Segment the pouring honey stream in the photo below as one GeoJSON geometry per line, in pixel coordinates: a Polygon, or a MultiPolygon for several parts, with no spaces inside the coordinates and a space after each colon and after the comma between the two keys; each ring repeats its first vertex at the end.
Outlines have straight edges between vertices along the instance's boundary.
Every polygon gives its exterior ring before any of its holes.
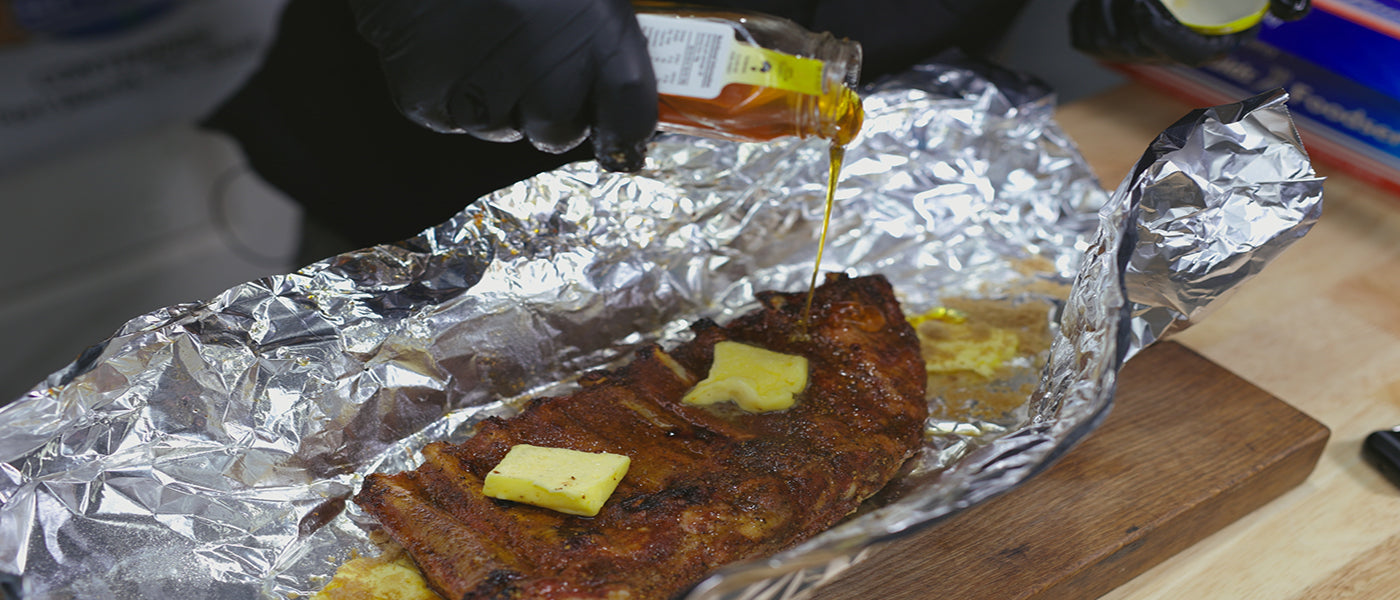
{"type": "Polygon", "coordinates": [[[819,96],[778,88],[731,83],[716,98],[708,99],[662,95],[660,101],[661,122],[673,128],[690,131],[703,130],[712,137],[725,137],[747,141],[767,141],[796,134],[816,135],[830,141],[828,175],[822,228],[819,237],[817,254],[806,300],[799,324],[801,330],[805,332],[828,238],[836,191],[847,145],[857,136],[863,123],[864,112],[860,96],[848,86],[837,84],[819,96]],[[803,123],[802,115],[818,115],[809,120],[811,131],[794,131],[794,123],[803,123]]]}
{"type": "Polygon", "coordinates": [[[784,137],[820,137],[830,142],[829,168],[824,215],[812,277],[797,329],[806,336],[823,253],[828,239],[836,189],[846,147],[857,135],[863,122],[863,105],[855,90],[862,57],[860,44],[825,33],[811,33],[792,21],[758,13],[633,0],[658,79],[660,129],[742,142],[765,142],[784,137]]]}
{"type": "Polygon", "coordinates": [[[859,96],[848,88],[842,87],[837,106],[833,109],[842,116],[838,121],[838,135],[831,138],[829,149],[829,164],[822,226],[807,297],[799,324],[804,333],[809,325],[811,309],[820,273],[822,259],[827,242],[840,172],[844,162],[846,147],[859,131],[863,120],[863,109],[859,96]]]}

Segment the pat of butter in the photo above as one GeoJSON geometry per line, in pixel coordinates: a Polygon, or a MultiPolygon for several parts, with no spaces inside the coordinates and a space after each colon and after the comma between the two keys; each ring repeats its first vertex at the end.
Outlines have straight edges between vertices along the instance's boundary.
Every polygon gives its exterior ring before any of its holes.
{"type": "Polygon", "coordinates": [[[503,459],[484,479],[483,494],[490,497],[529,504],[569,514],[595,517],[625,475],[630,465],[630,457],[608,453],[595,453],[519,444],[512,447],[503,459]]]}
{"type": "Polygon", "coordinates": [[[721,341],[715,345],[713,362],[707,377],[696,385],[683,399],[684,404],[705,405],[732,400],[742,409],[751,412],[762,412],[786,409],[794,404],[796,395],[806,387],[808,376],[808,363],[805,357],[774,352],[766,349],[730,341],[721,341]]]}
{"type": "Polygon", "coordinates": [[[440,596],[428,588],[427,583],[416,566],[406,554],[399,554],[391,560],[381,557],[352,559],[338,568],[331,582],[314,596],[311,600],[440,600],[440,596]]]}
{"type": "Polygon", "coordinates": [[[926,370],[930,373],[947,373],[959,371],[970,371],[989,378],[995,375],[996,370],[1007,361],[1015,357],[1019,346],[1018,337],[1012,332],[1002,329],[996,328],[986,332],[984,337],[976,338],[964,331],[955,339],[940,339],[931,343],[934,352],[925,352],[926,370]]]}

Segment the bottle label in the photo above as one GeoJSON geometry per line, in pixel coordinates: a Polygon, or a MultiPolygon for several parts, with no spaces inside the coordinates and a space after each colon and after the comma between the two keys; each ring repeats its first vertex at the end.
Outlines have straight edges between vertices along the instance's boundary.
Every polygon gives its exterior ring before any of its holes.
{"type": "Polygon", "coordinates": [[[641,14],[638,19],[646,39],[660,94],[710,99],[716,98],[727,84],[740,83],[780,89],[813,95],[822,95],[823,64],[820,60],[795,56],[756,46],[737,40],[730,25],[710,20],[641,14]]]}

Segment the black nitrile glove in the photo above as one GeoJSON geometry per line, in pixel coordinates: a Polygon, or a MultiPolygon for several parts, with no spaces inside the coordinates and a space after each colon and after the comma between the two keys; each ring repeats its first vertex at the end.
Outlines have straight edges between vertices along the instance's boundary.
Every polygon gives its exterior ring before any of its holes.
{"type": "MultiPolygon", "coordinates": [[[[1226,55],[1241,43],[1257,35],[1258,26],[1240,32],[1218,35],[1204,34],[1184,25],[1158,0],[1078,0],[1070,15],[1072,45],[1079,50],[1101,59],[1118,62],[1164,63],[1171,62],[1192,66],[1197,66],[1226,55]]],[[[1282,20],[1295,20],[1302,17],[1310,7],[1310,0],[1270,0],[1269,12],[1282,20]]]]}
{"type": "Polygon", "coordinates": [[[591,134],[598,163],[609,170],[636,171],[645,159],[645,144],[656,128],[658,108],[656,84],[644,38],[629,0],[349,0],[360,32],[378,51],[391,93],[400,111],[416,123],[439,132],[466,133],[491,141],[514,141],[523,136],[539,149],[559,153],[575,147],[591,134]]]}
{"type": "Polygon", "coordinates": [[[1311,4],[1310,0],[1270,0],[1269,11],[1273,16],[1285,21],[1292,21],[1297,20],[1305,16],[1310,9],[1311,4]]]}

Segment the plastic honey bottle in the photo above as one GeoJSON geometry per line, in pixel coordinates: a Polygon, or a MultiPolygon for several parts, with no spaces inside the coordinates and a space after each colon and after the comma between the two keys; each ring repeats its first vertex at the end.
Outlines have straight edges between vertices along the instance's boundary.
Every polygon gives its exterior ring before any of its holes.
{"type": "Polygon", "coordinates": [[[672,4],[634,1],[658,82],[660,129],[734,141],[761,142],[787,136],[825,138],[842,147],[858,134],[864,116],[859,98],[853,89],[859,78],[862,50],[857,42],[836,38],[828,33],[814,33],[789,20],[764,14],[672,4]]]}

